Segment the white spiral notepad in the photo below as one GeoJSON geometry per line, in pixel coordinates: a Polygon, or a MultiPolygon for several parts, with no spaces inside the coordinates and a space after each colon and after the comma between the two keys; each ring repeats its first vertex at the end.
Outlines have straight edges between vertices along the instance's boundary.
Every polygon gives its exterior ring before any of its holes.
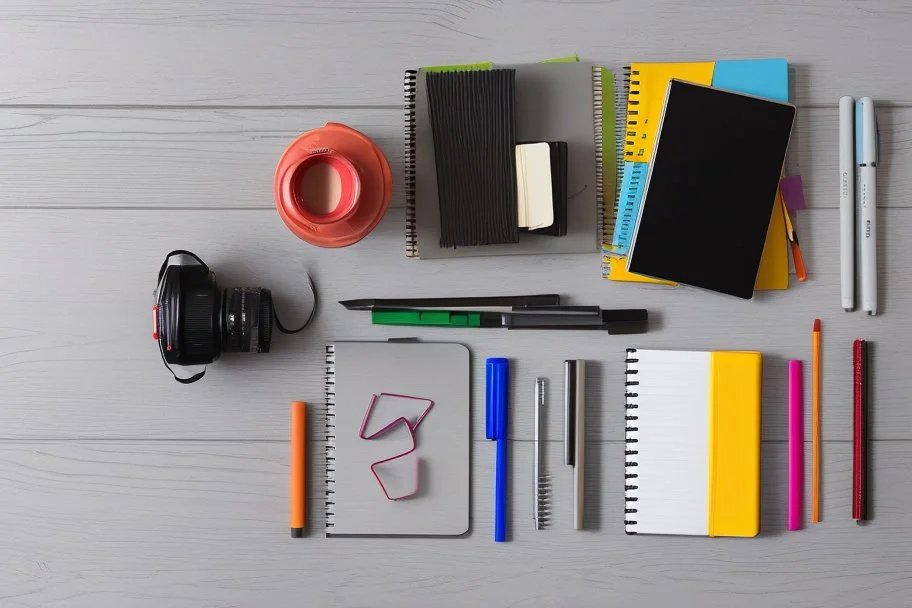
{"type": "Polygon", "coordinates": [[[627,352],[626,386],[625,529],[627,533],[723,536],[755,536],[759,531],[761,355],[755,352],[706,352],[649,350],[630,348],[627,352]]]}

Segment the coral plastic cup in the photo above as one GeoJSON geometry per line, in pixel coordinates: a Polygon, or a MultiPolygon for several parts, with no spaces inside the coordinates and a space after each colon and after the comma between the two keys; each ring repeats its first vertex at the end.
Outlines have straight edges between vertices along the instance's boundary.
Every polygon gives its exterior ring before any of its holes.
{"type": "Polygon", "coordinates": [[[322,247],[344,247],[358,242],[375,228],[388,208],[392,190],[392,177],[388,162],[379,147],[361,132],[339,123],[328,123],[322,127],[305,133],[292,142],[282,155],[275,174],[274,191],[276,206],[283,221],[292,232],[309,243],[322,247]]]}

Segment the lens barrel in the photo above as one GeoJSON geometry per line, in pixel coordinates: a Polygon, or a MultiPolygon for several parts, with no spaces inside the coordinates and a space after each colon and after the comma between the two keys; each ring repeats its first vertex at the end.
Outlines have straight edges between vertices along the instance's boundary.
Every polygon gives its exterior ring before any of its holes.
{"type": "Polygon", "coordinates": [[[255,287],[236,287],[224,289],[221,325],[221,349],[226,352],[240,352],[263,353],[269,352],[273,323],[273,307],[270,289],[255,287]]]}

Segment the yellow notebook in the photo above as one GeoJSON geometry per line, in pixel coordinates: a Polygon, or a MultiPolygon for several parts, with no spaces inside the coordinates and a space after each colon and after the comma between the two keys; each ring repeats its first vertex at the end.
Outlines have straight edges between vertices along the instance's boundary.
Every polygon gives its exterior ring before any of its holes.
{"type": "Polygon", "coordinates": [[[760,531],[760,474],[762,367],[760,353],[727,351],[709,352],[649,350],[629,348],[626,357],[626,396],[625,531],[630,534],[656,534],[755,537],[760,531]]]}
{"type": "Polygon", "coordinates": [[[759,290],[783,290],[789,287],[789,267],[788,260],[789,250],[783,211],[784,203],[781,194],[777,190],[777,194],[754,289],[759,290]]]}
{"type": "MultiPolygon", "coordinates": [[[[787,64],[784,60],[745,60],[736,61],[677,63],[632,63],[629,69],[629,90],[627,99],[621,174],[633,172],[632,164],[651,162],[661,120],[668,83],[674,79],[738,90],[748,88],[744,92],[756,95],[787,98],[788,85],[787,64]],[[722,81],[714,82],[717,63],[725,74],[722,81]]],[[[627,261],[625,244],[631,240],[641,200],[643,183],[638,192],[624,191],[626,180],[622,180],[622,198],[635,201],[629,210],[617,210],[620,217],[629,217],[627,224],[617,222],[612,240],[603,245],[603,275],[613,281],[676,285],[674,283],[627,272],[627,261]]],[[[777,196],[754,290],[786,290],[789,284],[788,249],[780,198],[777,196]]],[[[695,257],[694,263],[708,263],[703,256],[695,257]]]]}

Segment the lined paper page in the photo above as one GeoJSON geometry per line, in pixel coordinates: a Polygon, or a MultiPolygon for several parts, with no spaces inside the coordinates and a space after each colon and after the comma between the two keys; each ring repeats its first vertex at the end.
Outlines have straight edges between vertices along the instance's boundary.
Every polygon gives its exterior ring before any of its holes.
{"type": "Polygon", "coordinates": [[[637,524],[631,531],[654,534],[707,535],[708,531],[708,506],[710,352],[636,350],[636,375],[627,377],[638,381],[637,391],[638,443],[627,446],[637,450],[637,490],[630,493],[638,497],[635,503],[637,524]]]}

